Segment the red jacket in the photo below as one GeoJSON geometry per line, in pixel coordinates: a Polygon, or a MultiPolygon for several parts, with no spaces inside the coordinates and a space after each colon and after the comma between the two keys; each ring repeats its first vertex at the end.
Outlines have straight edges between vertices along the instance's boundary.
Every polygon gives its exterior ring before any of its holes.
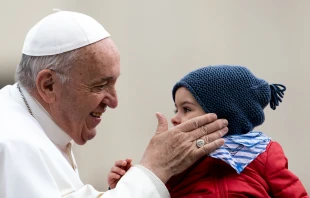
{"type": "Polygon", "coordinates": [[[181,174],[171,178],[166,184],[171,195],[171,198],[212,198],[219,197],[223,198],[244,197],[272,197],[291,198],[308,197],[307,193],[304,188],[298,177],[288,170],[288,163],[281,147],[278,143],[271,141],[268,145],[265,152],[261,154],[243,170],[242,174],[237,174],[235,170],[226,163],[221,160],[209,157],[203,158],[181,174]]]}

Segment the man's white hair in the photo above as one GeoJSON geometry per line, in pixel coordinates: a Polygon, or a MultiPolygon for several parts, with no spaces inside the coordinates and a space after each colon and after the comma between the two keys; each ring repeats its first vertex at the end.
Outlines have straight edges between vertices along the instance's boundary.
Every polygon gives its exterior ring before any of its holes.
{"type": "Polygon", "coordinates": [[[56,74],[59,78],[62,84],[66,83],[70,78],[70,72],[74,64],[76,59],[79,55],[79,50],[81,49],[78,49],[56,55],[42,56],[30,56],[23,54],[20,62],[16,69],[15,76],[15,81],[17,81],[24,87],[29,91],[33,91],[36,86],[36,78],[39,72],[45,69],[50,69],[56,72],[56,74]]]}

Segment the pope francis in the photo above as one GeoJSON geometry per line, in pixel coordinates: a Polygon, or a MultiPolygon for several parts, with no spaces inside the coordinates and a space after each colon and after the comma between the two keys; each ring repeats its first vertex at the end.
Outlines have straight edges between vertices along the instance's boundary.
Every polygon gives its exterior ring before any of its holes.
{"type": "Polygon", "coordinates": [[[161,114],[157,112],[158,126],[155,133],[145,151],[140,163],[134,166],[121,178],[115,189],[104,192],[99,192],[90,185],[82,183],[79,177],[77,168],[71,148],[73,142],[82,145],[96,136],[96,126],[101,122],[101,116],[107,108],[116,108],[118,103],[115,85],[120,73],[120,58],[119,53],[109,34],[102,25],[92,18],[80,13],[65,11],[59,11],[44,18],[31,28],[26,37],[24,43],[21,60],[16,70],[16,83],[0,89],[0,198],[95,198],[99,197],[108,198],[165,198],[170,197],[165,184],[170,177],[183,171],[203,156],[225,143],[221,138],[227,131],[227,121],[219,119],[213,114],[208,114],[191,120],[168,130],[166,118],[161,114]],[[196,140],[209,140],[197,148],[196,140]]]}

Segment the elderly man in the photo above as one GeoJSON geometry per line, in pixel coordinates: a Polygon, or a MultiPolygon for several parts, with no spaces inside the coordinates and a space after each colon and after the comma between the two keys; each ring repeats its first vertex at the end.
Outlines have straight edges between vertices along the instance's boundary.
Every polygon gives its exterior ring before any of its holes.
{"type": "Polygon", "coordinates": [[[180,173],[200,158],[223,144],[222,136],[228,131],[226,120],[217,120],[214,114],[205,115],[168,130],[166,118],[158,112],[158,125],[156,133],[149,144],[140,163],[132,167],[119,182],[116,188],[103,193],[97,191],[90,185],[84,185],[79,178],[71,147],[73,142],[82,145],[96,136],[96,127],[101,121],[101,116],[105,111],[107,107],[116,108],[118,103],[115,85],[120,73],[120,60],[119,53],[108,33],[98,22],[86,15],[74,12],[60,11],[46,17],[36,24],[27,34],[22,51],[23,55],[16,71],[16,84],[4,87],[0,92],[0,198],[55,198],[59,197],[72,198],[95,198],[99,197],[108,198],[123,198],[170,197],[164,184],[173,175],[180,173]],[[200,144],[195,145],[198,138],[200,144]]]}

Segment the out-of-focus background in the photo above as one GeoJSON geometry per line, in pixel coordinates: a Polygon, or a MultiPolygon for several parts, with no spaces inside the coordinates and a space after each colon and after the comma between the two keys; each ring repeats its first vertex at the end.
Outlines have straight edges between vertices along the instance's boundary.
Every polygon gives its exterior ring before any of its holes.
{"type": "Polygon", "coordinates": [[[308,192],[310,192],[310,146],[309,141],[310,103],[310,57],[310,1],[306,0],[291,1],[287,0],[260,1],[234,0],[213,1],[209,0],[182,1],[178,0],[158,0],[154,1],[134,0],[32,0],[25,1],[0,0],[0,22],[1,26],[0,49],[0,87],[14,82],[13,78],[16,65],[19,63],[23,41],[28,30],[43,17],[52,13],[52,8],[81,12],[94,17],[110,32],[121,53],[121,76],[118,83],[119,105],[116,110],[109,110],[105,113],[96,138],[83,146],[75,146],[75,153],[81,177],[85,183],[90,183],[99,190],[106,190],[108,186],[106,180],[110,168],[116,159],[133,158],[133,163],[139,163],[145,149],[156,128],[155,111],[163,112],[169,120],[173,116],[174,105],[171,98],[171,89],[175,82],[188,72],[202,66],[220,64],[233,64],[246,66],[258,76],[272,83],[282,83],[288,87],[283,102],[275,112],[266,107],[266,122],[259,129],[281,144],[289,160],[289,167],[302,181],[308,192]]]}

